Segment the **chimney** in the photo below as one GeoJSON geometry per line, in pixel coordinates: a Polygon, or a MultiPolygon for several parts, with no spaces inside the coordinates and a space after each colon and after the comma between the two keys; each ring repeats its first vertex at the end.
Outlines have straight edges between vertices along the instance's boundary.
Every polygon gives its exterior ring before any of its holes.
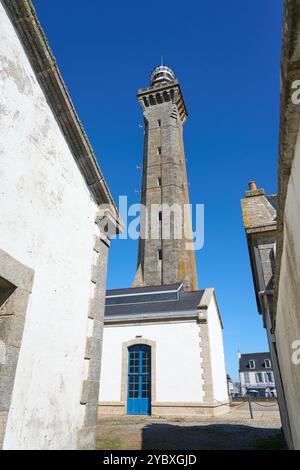
{"type": "Polygon", "coordinates": [[[255,181],[251,181],[248,183],[249,189],[250,191],[258,189],[257,188],[257,186],[255,181]]]}
{"type": "Polygon", "coordinates": [[[257,189],[257,186],[255,181],[251,181],[248,183],[249,189],[249,190],[245,192],[246,197],[261,196],[265,194],[264,189],[257,189]]]}

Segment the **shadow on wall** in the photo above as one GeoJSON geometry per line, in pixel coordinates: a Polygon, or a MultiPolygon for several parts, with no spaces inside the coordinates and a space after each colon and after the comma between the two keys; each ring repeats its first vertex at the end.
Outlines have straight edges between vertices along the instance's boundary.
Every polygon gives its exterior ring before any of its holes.
{"type": "Polygon", "coordinates": [[[277,428],[259,428],[241,425],[225,424],[203,425],[204,426],[194,425],[195,426],[160,424],[148,424],[142,430],[142,449],[147,450],[153,449],[158,450],[236,450],[240,449],[245,450],[280,450],[284,448],[284,442],[281,431],[277,428]]]}

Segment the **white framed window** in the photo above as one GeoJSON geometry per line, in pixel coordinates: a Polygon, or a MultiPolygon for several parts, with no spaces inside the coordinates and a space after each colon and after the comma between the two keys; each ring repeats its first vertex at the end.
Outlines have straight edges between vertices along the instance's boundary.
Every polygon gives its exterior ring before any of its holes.
{"type": "Polygon", "coordinates": [[[161,127],[161,121],[159,118],[157,121],[157,126],[158,128],[161,127]]]}
{"type": "Polygon", "coordinates": [[[264,381],[263,374],[260,372],[259,372],[255,374],[257,384],[258,383],[264,383],[264,381]]]}
{"type": "Polygon", "coordinates": [[[268,383],[273,383],[274,381],[272,372],[266,372],[265,375],[265,381],[268,383]]]}
{"type": "Polygon", "coordinates": [[[245,372],[243,373],[244,377],[244,380],[246,384],[250,384],[250,381],[249,372],[245,372]]]}
{"type": "Polygon", "coordinates": [[[161,147],[157,147],[157,155],[161,155],[161,147]]]}
{"type": "Polygon", "coordinates": [[[271,363],[270,359],[265,359],[264,364],[265,364],[265,368],[271,368],[271,363]]]}
{"type": "Polygon", "coordinates": [[[251,369],[255,369],[255,361],[253,360],[249,360],[249,368],[251,369]]]}
{"type": "Polygon", "coordinates": [[[159,177],[157,179],[157,185],[160,187],[162,184],[162,179],[163,178],[159,177]]]}

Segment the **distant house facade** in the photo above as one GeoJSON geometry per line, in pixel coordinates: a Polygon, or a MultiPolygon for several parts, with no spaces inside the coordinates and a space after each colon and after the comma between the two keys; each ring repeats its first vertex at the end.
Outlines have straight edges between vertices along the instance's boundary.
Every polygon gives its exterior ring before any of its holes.
{"type": "Polygon", "coordinates": [[[276,387],[275,382],[271,356],[269,352],[265,352],[261,353],[250,353],[244,354],[238,353],[239,368],[239,372],[241,388],[241,395],[246,396],[250,394],[254,394],[259,397],[264,397],[268,398],[273,397],[277,397],[276,387]]]}
{"type": "Polygon", "coordinates": [[[1,192],[0,203],[0,446],[4,449],[95,449],[95,431],[97,416],[107,259],[111,235],[119,226],[113,201],[94,154],[76,113],[31,2],[26,0],[1,0],[0,5],[0,130],[1,134],[0,183],[1,192]]]}

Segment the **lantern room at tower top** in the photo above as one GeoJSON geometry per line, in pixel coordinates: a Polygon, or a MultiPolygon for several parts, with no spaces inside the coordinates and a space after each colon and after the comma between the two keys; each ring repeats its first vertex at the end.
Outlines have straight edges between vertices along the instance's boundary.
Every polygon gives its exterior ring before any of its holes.
{"type": "Polygon", "coordinates": [[[166,81],[170,82],[176,79],[175,75],[173,71],[170,67],[163,65],[161,65],[154,68],[151,73],[150,78],[151,85],[155,85],[154,84],[159,82],[166,81]]]}

